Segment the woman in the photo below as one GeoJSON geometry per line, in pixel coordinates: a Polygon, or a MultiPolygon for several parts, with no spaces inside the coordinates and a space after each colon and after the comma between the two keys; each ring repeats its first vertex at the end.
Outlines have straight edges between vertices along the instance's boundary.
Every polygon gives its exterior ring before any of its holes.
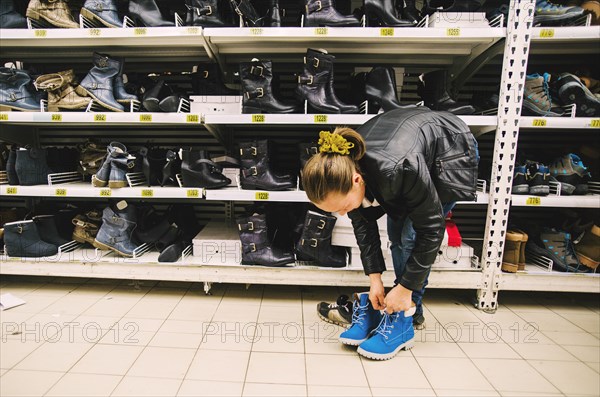
{"type": "Polygon", "coordinates": [[[361,254],[361,259],[365,272],[370,277],[370,292],[355,295],[352,327],[339,336],[342,343],[360,346],[358,352],[366,357],[378,359],[390,359],[401,349],[411,347],[414,336],[413,323],[424,324],[422,298],[432,264],[435,260],[444,235],[445,217],[457,201],[475,200],[478,157],[476,141],[466,124],[455,115],[445,112],[434,112],[426,108],[408,108],[386,112],[373,118],[355,131],[349,128],[337,128],[333,133],[320,132],[320,153],[312,157],[303,168],[302,181],[309,200],[322,210],[350,216],[361,254]],[[395,286],[385,295],[381,276],[385,268],[377,221],[385,213],[389,219],[387,227],[396,279],[395,286]],[[412,306],[416,306],[413,321],[412,306]]]}

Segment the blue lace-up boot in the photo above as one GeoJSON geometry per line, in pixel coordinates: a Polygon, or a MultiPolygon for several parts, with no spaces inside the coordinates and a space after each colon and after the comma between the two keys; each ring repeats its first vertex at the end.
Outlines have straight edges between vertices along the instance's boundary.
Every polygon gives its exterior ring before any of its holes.
{"type": "Polygon", "coordinates": [[[367,293],[354,294],[353,312],[352,315],[352,322],[351,326],[348,330],[341,333],[339,339],[341,343],[348,345],[357,346],[366,341],[370,334],[377,326],[381,322],[382,315],[379,311],[374,309],[369,299],[369,294],[367,293]]]}
{"type": "Polygon", "coordinates": [[[359,346],[357,352],[361,355],[368,358],[378,360],[387,360],[392,358],[402,349],[408,350],[414,346],[414,333],[412,313],[416,310],[412,309],[407,312],[398,312],[391,314],[384,313],[379,325],[375,330],[373,335],[359,346]]]}

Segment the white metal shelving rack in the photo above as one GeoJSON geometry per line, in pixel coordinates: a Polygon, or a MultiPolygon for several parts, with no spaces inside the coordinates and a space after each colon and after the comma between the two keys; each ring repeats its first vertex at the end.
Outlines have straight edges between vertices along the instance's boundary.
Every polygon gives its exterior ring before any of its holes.
{"type": "MultiPolygon", "coordinates": [[[[358,58],[365,64],[388,63],[411,65],[424,64],[456,71],[506,37],[500,110],[498,116],[461,116],[475,133],[496,130],[492,180],[489,193],[479,193],[475,204],[488,205],[488,211],[481,271],[432,270],[429,286],[435,288],[460,288],[478,290],[477,307],[494,312],[499,290],[530,290],[600,292],[600,277],[593,275],[569,274],[536,271],[502,274],[499,268],[510,206],[529,206],[533,202],[526,196],[511,195],[510,188],[519,128],[585,129],[600,128],[600,120],[587,118],[543,118],[521,117],[518,112],[529,53],[554,53],[561,48],[570,53],[585,53],[600,40],[600,30],[593,27],[559,28],[530,28],[534,0],[512,0],[507,28],[310,28],[240,28],[204,29],[192,27],[158,28],[1,30],[0,47],[3,54],[15,59],[52,61],[58,49],[67,49],[71,59],[89,59],[92,49],[118,56],[134,56],[141,61],[157,59],[197,61],[210,58],[228,66],[258,56],[281,62],[298,61],[309,47],[327,48],[341,63],[358,58]]],[[[267,268],[247,266],[202,266],[190,256],[172,264],[159,264],[154,253],[147,253],[135,260],[104,256],[97,260],[95,250],[79,250],[56,257],[31,260],[4,258],[0,262],[0,274],[18,274],[217,282],[367,286],[369,281],[359,269],[327,269],[298,266],[290,268],[267,268]]],[[[0,112],[0,137],[3,126],[26,126],[51,128],[61,126],[94,128],[102,126],[158,127],[189,126],[208,129],[222,142],[226,142],[220,129],[267,126],[360,125],[373,115],[219,115],[144,113],[30,113],[0,112]]],[[[234,188],[204,191],[200,189],[144,187],[116,189],[98,189],[82,183],[51,186],[0,186],[0,195],[19,197],[126,198],[183,199],[196,203],[212,201],[248,201],[265,200],[264,192],[245,191],[234,188]]],[[[546,197],[534,201],[539,207],[573,207],[600,208],[599,195],[581,197],[546,197]]],[[[268,201],[307,202],[303,191],[268,192],[268,201]]],[[[392,272],[385,272],[384,279],[389,285],[393,278],[392,272]]]]}

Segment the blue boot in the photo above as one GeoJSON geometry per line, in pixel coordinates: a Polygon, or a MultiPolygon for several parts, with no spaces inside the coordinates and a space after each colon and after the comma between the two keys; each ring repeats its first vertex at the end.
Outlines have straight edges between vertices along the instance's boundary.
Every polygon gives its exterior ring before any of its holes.
{"type": "Polygon", "coordinates": [[[369,294],[365,292],[366,293],[354,294],[352,321],[351,327],[347,330],[340,334],[339,339],[341,343],[348,345],[357,346],[366,341],[370,334],[377,326],[381,322],[382,315],[379,311],[374,309],[369,299],[369,294]]]}
{"type": "Polygon", "coordinates": [[[405,316],[405,312],[397,312],[392,314],[384,313],[382,320],[372,336],[360,345],[357,351],[360,355],[371,359],[380,360],[387,360],[392,358],[402,349],[408,350],[414,346],[414,337],[413,320],[412,315],[405,316]]]}
{"type": "Polygon", "coordinates": [[[116,211],[109,206],[104,209],[102,219],[103,222],[96,236],[94,243],[94,247],[104,250],[112,250],[121,256],[126,257],[133,257],[133,253],[137,246],[131,240],[133,232],[136,226],[135,217],[135,208],[121,202],[116,205],[122,207],[116,211]]]}
{"type": "Polygon", "coordinates": [[[82,8],[80,14],[92,21],[109,28],[121,28],[123,24],[121,19],[119,17],[117,10],[117,1],[113,0],[86,0],[82,8]]]}

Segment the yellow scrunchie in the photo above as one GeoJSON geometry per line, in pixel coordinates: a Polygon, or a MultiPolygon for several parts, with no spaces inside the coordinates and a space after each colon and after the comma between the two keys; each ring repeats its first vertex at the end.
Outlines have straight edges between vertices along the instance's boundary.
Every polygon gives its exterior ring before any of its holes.
{"type": "Polygon", "coordinates": [[[319,135],[319,139],[318,143],[320,146],[319,151],[322,153],[337,153],[342,155],[346,155],[350,154],[349,148],[350,149],[354,147],[354,143],[348,141],[342,136],[338,134],[334,134],[328,131],[321,131],[319,135]]]}

